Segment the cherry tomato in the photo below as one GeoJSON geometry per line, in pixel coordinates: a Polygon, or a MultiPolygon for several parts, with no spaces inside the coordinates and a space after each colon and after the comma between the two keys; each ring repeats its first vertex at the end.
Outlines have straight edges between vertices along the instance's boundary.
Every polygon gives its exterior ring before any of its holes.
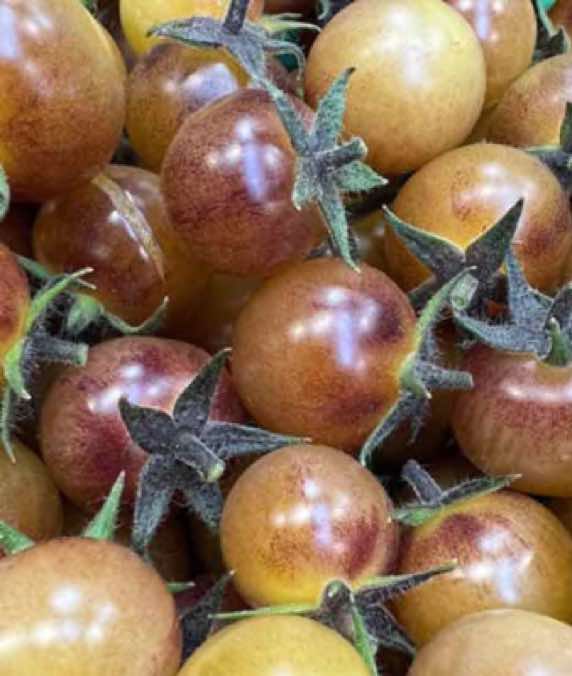
{"type": "Polygon", "coordinates": [[[468,616],[448,627],[429,644],[421,650],[407,676],[457,676],[462,673],[466,676],[532,676],[536,674],[544,676],[564,676],[572,672],[572,627],[545,616],[520,610],[492,610],[468,616]]]}
{"type": "Polygon", "coordinates": [[[528,68],[532,61],[537,35],[536,20],[532,3],[528,0],[456,0],[445,0],[465,17],[475,31],[483,49],[487,70],[487,85],[485,103],[486,109],[496,103],[510,84],[528,68]]]}
{"type": "Polygon", "coordinates": [[[139,324],[152,315],[167,296],[169,301],[163,328],[166,333],[175,334],[186,327],[207,281],[207,269],[189,257],[181,248],[166,213],[157,176],[139,168],[113,165],[90,183],[44,205],[36,221],[34,229],[34,247],[36,258],[52,272],[69,272],[88,267],[95,269],[89,279],[96,287],[94,295],[110,312],[133,324],[139,324]]]}
{"type": "Polygon", "coordinates": [[[352,221],[351,225],[356,238],[361,261],[381,270],[385,270],[385,260],[383,254],[383,241],[385,229],[385,223],[382,212],[377,211],[352,221]]]}
{"type": "Polygon", "coordinates": [[[161,578],[129,549],[109,542],[77,538],[62,538],[38,545],[0,561],[0,597],[2,605],[0,628],[3,648],[0,652],[0,672],[6,676],[17,676],[39,674],[43,676],[100,676],[105,673],[129,676],[173,676],[177,671],[180,659],[181,639],[173,600],[161,578]]]}
{"type": "Polygon", "coordinates": [[[109,37],[77,0],[5,0],[0,12],[0,86],[4,94],[0,108],[0,163],[8,174],[14,198],[18,201],[43,201],[91,179],[108,163],[119,141],[125,117],[125,73],[114,52],[109,37]]]}
{"type": "MultiPolygon", "coordinates": [[[[160,38],[154,38],[147,35],[152,28],[162,23],[194,16],[206,16],[216,18],[223,18],[228,8],[229,0],[120,0],[120,14],[123,30],[132,49],[138,55],[142,55],[151,47],[160,42],[160,38]]],[[[247,16],[254,21],[262,15],[264,0],[251,0],[247,16]]]]}
{"type": "Polygon", "coordinates": [[[569,0],[559,0],[552,9],[549,14],[550,17],[555,27],[563,27],[570,37],[572,34],[572,5],[569,0]]]}
{"type": "MultiPolygon", "coordinates": [[[[410,178],[396,198],[393,208],[398,216],[411,224],[445,238],[464,248],[502,217],[519,198],[524,197],[525,203],[515,241],[515,250],[530,284],[539,289],[550,291],[557,289],[562,282],[564,265],[572,244],[572,220],[567,196],[551,171],[535,158],[522,151],[499,145],[479,143],[453,150],[428,164],[410,178]]],[[[410,290],[429,277],[429,271],[400,241],[389,226],[384,241],[388,271],[403,289],[410,290]]]]}
{"type": "Polygon", "coordinates": [[[540,495],[572,497],[572,456],[569,426],[572,422],[572,368],[551,366],[540,362],[532,356],[497,352],[479,345],[467,354],[463,367],[472,373],[475,385],[474,389],[459,396],[452,418],[453,429],[460,446],[469,460],[485,473],[493,475],[516,473],[523,476],[512,485],[516,489],[540,495]]]}
{"type": "Polygon", "coordinates": [[[465,20],[449,6],[439,0],[359,0],[350,4],[330,21],[314,42],[309,55],[305,79],[308,101],[314,107],[340,72],[349,67],[357,68],[349,86],[346,114],[346,131],[362,138],[368,147],[368,163],[384,175],[395,175],[414,170],[445,151],[458,145],[469,135],[482,110],[486,85],[486,76],[484,55],[475,34],[465,20]]]}
{"type": "MultiPolygon", "coordinates": [[[[120,471],[126,470],[126,487],[124,498],[127,505],[133,503],[138,475],[148,455],[132,442],[120,416],[118,402],[124,396],[133,404],[161,409],[170,412],[178,396],[208,360],[208,354],[199,348],[181,342],[149,337],[125,337],[102,343],[91,349],[86,367],[67,369],[56,381],[48,394],[41,411],[40,434],[42,454],[58,487],[73,502],[85,511],[93,511],[107,494],[120,471]]],[[[212,419],[238,421],[244,419],[242,409],[227,376],[221,382],[211,410],[212,419]]]]}
{"type": "Polygon", "coordinates": [[[32,256],[32,226],[36,212],[34,208],[27,205],[19,205],[13,204],[5,217],[0,223],[0,242],[6,245],[13,253],[31,258],[32,256]]]}
{"type": "Polygon", "coordinates": [[[329,581],[339,579],[357,587],[376,575],[387,572],[393,563],[397,552],[398,528],[391,518],[391,503],[379,481],[348,454],[324,446],[300,445],[282,449],[259,459],[238,478],[226,501],[221,524],[221,542],[224,559],[228,569],[234,571],[234,585],[241,596],[253,607],[307,602],[316,604],[329,581]]]}
{"type": "Polygon", "coordinates": [[[265,0],[264,5],[264,12],[267,14],[280,14],[289,13],[306,15],[311,13],[315,8],[315,2],[312,0],[265,0]]]}
{"type": "Polygon", "coordinates": [[[559,142],[561,124],[564,117],[566,102],[572,100],[572,53],[550,58],[535,65],[514,82],[505,93],[491,118],[487,138],[495,142],[520,147],[525,147],[555,144],[559,142]]]}
{"type": "Polygon", "coordinates": [[[281,674],[292,676],[367,676],[369,672],[363,660],[349,642],[331,629],[309,619],[293,616],[275,616],[250,619],[235,623],[216,633],[205,642],[184,665],[178,676],[216,676],[230,674],[234,676],[277,676],[281,674]]]}
{"type": "Polygon", "coordinates": [[[399,573],[408,573],[428,569],[448,561],[457,560],[459,567],[449,574],[439,576],[399,598],[395,603],[397,618],[417,645],[424,645],[440,631],[461,617],[478,611],[507,607],[533,611],[567,622],[572,621],[572,537],[550,511],[531,498],[508,490],[475,498],[446,507],[422,526],[413,529],[404,535],[400,551],[399,573]]]}
{"type": "MultiPolygon", "coordinates": [[[[275,271],[277,267],[305,257],[322,234],[322,218],[313,206],[299,211],[291,204],[296,158],[285,129],[268,94],[259,90],[243,89],[188,116],[175,137],[164,160],[162,171],[162,189],[173,226],[189,250],[218,272],[243,276],[263,276],[275,271]]],[[[303,103],[292,97],[292,102],[309,123],[313,115],[303,103]]]]}
{"type": "Polygon", "coordinates": [[[311,438],[316,443],[322,443],[346,450],[359,448],[380,419],[397,400],[399,389],[398,375],[405,357],[414,350],[415,314],[406,296],[385,274],[364,264],[359,275],[337,259],[316,259],[294,265],[267,281],[253,296],[239,316],[234,334],[233,375],[236,386],[247,409],[262,426],[272,430],[311,438]]]}

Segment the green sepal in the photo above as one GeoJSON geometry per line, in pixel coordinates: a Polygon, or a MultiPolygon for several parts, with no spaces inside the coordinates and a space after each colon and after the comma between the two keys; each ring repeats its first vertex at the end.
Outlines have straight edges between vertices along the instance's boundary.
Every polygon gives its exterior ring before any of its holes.
{"type": "Polygon", "coordinates": [[[354,639],[354,646],[356,650],[360,655],[364,661],[369,671],[371,676],[378,676],[378,671],[376,661],[377,646],[372,643],[362,616],[356,607],[352,604],[351,611],[352,628],[354,639]]]}
{"type": "Polygon", "coordinates": [[[11,432],[13,413],[13,394],[11,388],[5,384],[2,394],[2,398],[0,406],[0,440],[7,455],[12,463],[16,462],[11,436],[11,432]]]}
{"type": "Polygon", "coordinates": [[[572,192],[572,102],[566,102],[564,116],[561,124],[559,142],[557,145],[550,145],[530,147],[525,150],[535,157],[545,164],[553,173],[557,178],[564,189],[568,192],[572,192]]]}
{"type": "Polygon", "coordinates": [[[283,13],[270,15],[266,14],[262,16],[258,23],[263,26],[268,33],[272,35],[282,33],[301,30],[307,30],[319,32],[321,31],[320,27],[315,24],[305,21],[301,21],[302,15],[295,13],[283,13]]]}
{"type": "Polygon", "coordinates": [[[119,513],[125,482],[125,472],[123,471],[118,476],[109,494],[100,510],[84,530],[82,534],[83,537],[103,541],[112,541],[117,527],[119,513]]]}
{"type": "Polygon", "coordinates": [[[34,546],[35,544],[31,539],[5,522],[0,520],[0,547],[6,554],[13,555],[26,550],[34,546]]]}
{"type": "Polygon", "coordinates": [[[195,586],[195,582],[191,581],[181,582],[174,581],[176,582],[168,582],[167,585],[169,591],[172,595],[176,595],[187,591],[195,586]]]}
{"type": "Polygon", "coordinates": [[[3,221],[7,214],[9,209],[10,203],[10,188],[7,176],[1,165],[0,168],[0,221],[3,221]]]}
{"type": "Polygon", "coordinates": [[[572,361],[572,342],[569,335],[566,335],[562,330],[557,320],[554,317],[549,320],[548,329],[551,344],[550,351],[546,357],[545,362],[551,365],[563,367],[569,365],[572,361]]]}

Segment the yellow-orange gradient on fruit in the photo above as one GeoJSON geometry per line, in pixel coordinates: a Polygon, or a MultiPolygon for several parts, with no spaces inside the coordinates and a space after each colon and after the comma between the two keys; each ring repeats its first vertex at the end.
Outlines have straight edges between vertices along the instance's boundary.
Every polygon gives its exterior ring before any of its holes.
{"type": "Polygon", "coordinates": [[[0,635],[3,639],[0,654],[0,673],[4,676],[122,676],[175,676],[180,662],[181,638],[173,599],[162,579],[134,553],[125,547],[111,543],[80,538],[61,538],[39,545],[0,560],[0,635]]]}
{"type": "Polygon", "coordinates": [[[326,585],[333,580],[344,580],[355,588],[374,576],[388,571],[396,555],[398,539],[398,528],[391,518],[391,503],[379,481],[348,454],[323,446],[299,445],[285,448],[261,458],[242,474],[227,497],[221,524],[221,544],[226,567],[234,572],[234,583],[239,593],[250,605],[261,606],[318,601],[326,585]]]}
{"type": "Polygon", "coordinates": [[[464,618],[448,627],[419,652],[407,676],[490,676],[567,676],[572,673],[572,628],[568,625],[538,614],[519,610],[495,610],[474,614],[464,618]]]}
{"type": "Polygon", "coordinates": [[[310,619],[292,616],[276,616],[250,619],[232,624],[210,637],[193,655],[186,663],[177,676],[283,676],[368,676],[369,672],[363,660],[350,643],[334,631],[310,619]]]}
{"type": "Polygon", "coordinates": [[[483,52],[475,33],[459,13],[440,0],[358,0],[350,4],[330,21],[317,38],[310,51],[305,78],[307,99],[314,108],[338,75],[347,68],[356,68],[349,87],[345,120],[347,133],[361,137],[368,147],[368,163],[384,175],[395,175],[414,170],[445,151],[460,144],[470,133],[482,110],[486,85],[486,73],[483,52]]]}
{"type": "MultiPolygon", "coordinates": [[[[432,161],[412,176],[400,191],[392,207],[398,216],[418,228],[443,237],[464,249],[501,218],[519,199],[524,198],[524,209],[518,226],[514,244],[515,252],[531,285],[544,291],[554,291],[560,286],[564,272],[564,266],[572,244],[572,220],[567,196],[550,170],[537,159],[520,150],[496,144],[479,143],[453,150],[432,161]]],[[[429,270],[401,243],[389,225],[384,238],[387,270],[403,289],[409,290],[417,286],[430,276],[429,270]]]]}
{"type": "Polygon", "coordinates": [[[537,612],[565,622],[572,622],[572,537],[552,513],[533,499],[511,491],[500,492],[467,500],[445,508],[428,522],[404,534],[400,548],[399,573],[411,573],[439,565],[446,561],[458,561],[458,567],[450,573],[438,577],[400,597],[395,603],[396,616],[417,646],[424,645],[440,631],[461,617],[475,612],[497,608],[516,608],[537,612]]]}

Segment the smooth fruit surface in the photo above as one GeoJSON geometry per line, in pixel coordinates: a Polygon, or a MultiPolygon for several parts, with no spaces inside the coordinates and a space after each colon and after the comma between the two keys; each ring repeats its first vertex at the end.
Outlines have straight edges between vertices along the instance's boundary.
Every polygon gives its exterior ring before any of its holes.
{"type": "MultiPolygon", "coordinates": [[[[30,295],[28,283],[25,273],[21,269],[15,256],[6,245],[0,243],[0,364],[2,364],[7,353],[24,332],[26,317],[30,302],[30,295]]],[[[4,381],[4,372],[0,369],[0,388],[4,381]]]]}

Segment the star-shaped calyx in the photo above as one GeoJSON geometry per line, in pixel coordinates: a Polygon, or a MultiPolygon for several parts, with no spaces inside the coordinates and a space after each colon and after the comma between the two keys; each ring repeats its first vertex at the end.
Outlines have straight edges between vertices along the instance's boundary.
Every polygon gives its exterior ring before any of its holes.
{"type": "Polygon", "coordinates": [[[233,458],[269,451],[303,441],[298,438],[271,433],[261,429],[230,422],[217,422],[209,420],[209,413],[217,384],[230,352],[225,349],[213,357],[201,370],[176,401],[172,415],[153,409],[133,405],[124,399],[120,401],[120,412],[133,441],[150,454],[139,478],[133,523],[133,545],[138,552],[145,553],[161,520],[166,513],[176,493],[183,495],[189,508],[213,531],[217,530],[222,510],[223,498],[218,482],[225,470],[226,463],[233,458]]]}
{"type": "Polygon", "coordinates": [[[559,143],[555,145],[538,146],[527,148],[527,152],[535,156],[551,169],[563,187],[568,193],[572,193],[572,102],[567,102],[565,108],[565,113],[560,128],[559,143]]]}
{"type": "Polygon", "coordinates": [[[533,61],[535,63],[570,51],[570,41],[564,28],[562,27],[556,29],[548,16],[547,12],[544,5],[544,0],[534,0],[534,7],[537,25],[537,38],[533,61]]]}
{"type": "MultiPolygon", "coordinates": [[[[436,234],[418,228],[402,220],[388,208],[384,207],[385,216],[396,235],[414,256],[432,271],[432,277],[410,293],[411,303],[417,308],[422,307],[438,288],[469,267],[473,268],[472,276],[480,283],[478,301],[482,300],[492,293],[498,281],[496,274],[503,262],[509,249],[523,211],[524,201],[519,200],[491,227],[464,249],[436,234]]],[[[473,297],[473,302],[477,302],[477,293],[473,297]]]]}
{"type": "Polygon", "coordinates": [[[456,298],[453,303],[455,321],[480,342],[494,349],[522,353],[532,353],[539,359],[554,365],[568,365],[572,360],[572,284],[565,285],[554,297],[547,296],[530,286],[514,253],[510,250],[506,260],[508,295],[508,322],[494,324],[472,316],[467,310],[467,299],[456,298]]]}
{"type": "Polygon", "coordinates": [[[301,28],[316,30],[316,26],[297,21],[290,15],[283,15],[284,19],[275,18],[270,22],[251,22],[246,17],[250,0],[231,0],[227,13],[223,20],[200,16],[165,23],[151,29],[150,35],[169,38],[190,46],[200,47],[223,48],[228,51],[253,79],[266,78],[266,52],[274,54],[293,54],[300,69],[304,64],[304,53],[299,46],[287,40],[282,40],[274,37],[274,33],[279,33],[301,28]]]}
{"type": "Polygon", "coordinates": [[[413,441],[417,435],[427,413],[432,390],[464,390],[473,388],[472,374],[441,366],[434,331],[436,325],[449,302],[466,306],[475,291],[470,269],[461,272],[437,291],[428,302],[418,320],[415,330],[413,349],[404,359],[398,376],[400,389],[397,400],[390,408],[374,429],[362,447],[360,453],[360,462],[367,468],[371,463],[374,452],[380,447],[390,434],[406,421],[410,421],[413,441]]]}
{"type": "Polygon", "coordinates": [[[346,212],[342,197],[343,193],[359,193],[384,185],[387,181],[362,162],[367,153],[367,147],[361,139],[355,137],[341,143],[337,142],[342,134],[347,88],[354,69],[348,69],[339,76],[319,103],[311,129],[308,131],[287,95],[268,81],[262,82],[274,101],[279,115],[297,154],[296,175],[292,197],[295,208],[300,209],[307,204],[314,203],[321,209],[334,251],[350,266],[357,269],[352,252],[352,244],[346,212]]]}

